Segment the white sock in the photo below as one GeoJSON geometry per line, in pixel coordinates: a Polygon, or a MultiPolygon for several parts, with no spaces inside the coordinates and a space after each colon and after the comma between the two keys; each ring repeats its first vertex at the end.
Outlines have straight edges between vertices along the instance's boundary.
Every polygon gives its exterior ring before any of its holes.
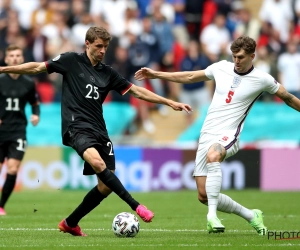
{"type": "Polygon", "coordinates": [[[208,213],[207,218],[209,219],[213,217],[216,217],[216,213],[218,204],[220,189],[221,191],[222,179],[222,174],[220,164],[219,162],[212,162],[214,163],[209,163],[206,165],[208,170],[205,187],[208,201],[208,213]]]}
{"type": "Polygon", "coordinates": [[[219,196],[217,210],[222,212],[229,213],[233,213],[245,219],[250,222],[253,219],[254,215],[253,211],[249,209],[246,208],[240,204],[231,199],[230,197],[224,194],[220,193],[219,196]]]}

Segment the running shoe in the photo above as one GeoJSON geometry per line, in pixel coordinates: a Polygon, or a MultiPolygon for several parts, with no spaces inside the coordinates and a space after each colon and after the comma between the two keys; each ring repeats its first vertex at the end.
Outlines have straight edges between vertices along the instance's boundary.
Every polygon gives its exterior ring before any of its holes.
{"type": "Polygon", "coordinates": [[[6,215],[6,213],[4,209],[5,208],[0,207],[0,216],[2,216],[6,215]]]}
{"type": "Polygon", "coordinates": [[[136,212],[141,218],[144,222],[151,222],[154,216],[154,213],[148,209],[143,205],[138,205],[137,209],[136,207],[136,212]]]}
{"type": "Polygon", "coordinates": [[[86,234],[82,232],[80,227],[79,226],[78,224],[76,227],[69,227],[66,223],[65,219],[63,219],[58,225],[58,227],[61,232],[73,234],[71,235],[76,236],[87,236],[86,234]]]}
{"type": "Polygon", "coordinates": [[[263,211],[256,209],[251,210],[254,212],[254,217],[249,223],[257,232],[260,235],[266,235],[268,230],[267,229],[263,222],[263,211]]]}
{"type": "Polygon", "coordinates": [[[225,229],[225,227],[221,224],[220,220],[216,217],[214,217],[210,219],[207,222],[207,229],[208,233],[224,233],[225,229]]]}

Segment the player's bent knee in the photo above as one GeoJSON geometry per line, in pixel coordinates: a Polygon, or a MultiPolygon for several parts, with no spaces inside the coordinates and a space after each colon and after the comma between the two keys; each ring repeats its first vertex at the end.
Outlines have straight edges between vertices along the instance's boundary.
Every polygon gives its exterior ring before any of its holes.
{"type": "Polygon", "coordinates": [[[18,171],[17,169],[15,170],[13,170],[7,171],[7,174],[13,175],[17,175],[18,171]]]}
{"type": "Polygon", "coordinates": [[[213,151],[209,152],[207,154],[207,163],[216,162],[220,161],[220,156],[217,152],[213,151]]]}
{"type": "Polygon", "coordinates": [[[90,163],[90,164],[95,171],[98,172],[102,172],[106,167],[106,165],[104,161],[100,159],[95,158],[91,160],[90,163]]]}
{"type": "Polygon", "coordinates": [[[7,173],[11,175],[16,175],[18,172],[18,168],[16,167],[8,167],[7,169],[7,173]]]}
{"type": "Polygon", "coordinates": [[[207,153],[207,163],[216,162],[221,162],[224,158],[226,156],[226,152],[225,148],[221,145],[216,143],[217,144],[213,144],[209,149],[207,153]]]}

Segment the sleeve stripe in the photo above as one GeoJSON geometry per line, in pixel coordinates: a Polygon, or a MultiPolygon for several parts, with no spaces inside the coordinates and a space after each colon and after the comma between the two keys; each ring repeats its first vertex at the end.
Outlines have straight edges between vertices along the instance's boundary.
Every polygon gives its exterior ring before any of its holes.
{"type": "Polygon", "coordinates": [[[47,69],[47,73],[48,72],[48,68],[49,66],[48,61],[46,61],[44,62],[47,69]]]}
{"type": "Polygon", "coordinates": [[[130,89],[133,85],[131,82],[129,86],[128,87],[128,88],[121,92],[122,95],[126,94],[130,89]]]}

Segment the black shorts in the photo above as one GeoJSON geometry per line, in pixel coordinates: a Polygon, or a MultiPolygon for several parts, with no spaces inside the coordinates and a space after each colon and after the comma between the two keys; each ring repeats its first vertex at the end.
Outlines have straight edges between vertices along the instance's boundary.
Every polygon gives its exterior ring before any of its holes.
{"type": "MultiPolygon", "coordinates": [[[[82,132],[74,130],[67,132],[67,138],[65,137],[66,140],[69,146],[71,146],[78,154],[83,160],[83,153],[89,148],[95,148],[105,163],[107,168],[110,170],[115,170],[115,157],[113,147],[113,145],[111,141],[102,141],[96,138],[94,134],[86,132],[82,132]]],[[[83,175],[91,175],[95,174],[95,172],[91,166],[86,162],[84,164],[83,175]]]]}
{"type": "Polygon", "coordinates": [[[6,157],[8,159],[12,158],[20,161],[22,161],[23,158],[26,150],[26,139],[24,138],[15,140],[0,142],[0,163],[3,163],[6,157]]]}

